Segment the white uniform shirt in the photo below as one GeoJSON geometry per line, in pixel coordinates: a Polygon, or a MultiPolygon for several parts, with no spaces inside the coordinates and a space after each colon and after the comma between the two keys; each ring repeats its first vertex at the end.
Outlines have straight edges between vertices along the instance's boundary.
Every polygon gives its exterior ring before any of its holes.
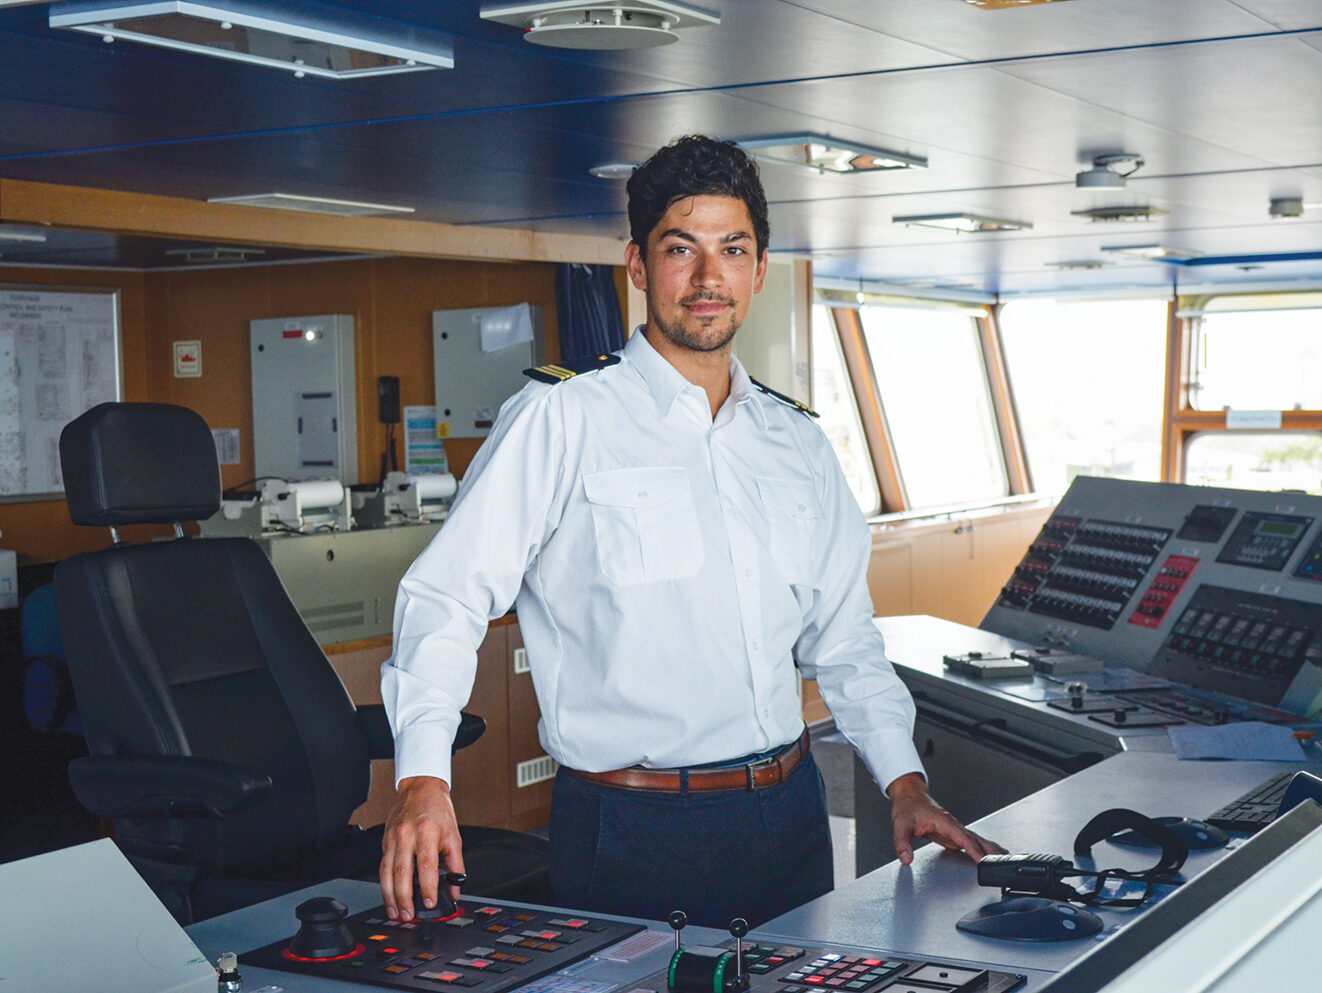
{"type": "Polygon", "coordinates": [[[865,580],[871,538],[828,442],[808,416],[758,391],[736,359],[731,366],[731,393],[713,419],[705,390],[689,382],[637,332],[624,347],[621,363],[553,385],[532,382],[504,405],[489,438],[471,464],[447,521],[402,579],[394,616],[394,655],[382,667],[382,693],[395,735],[397,779],[426,774],[450,781],[450,746],[474,680],[477,647],[489,622],[515,605],[542,715],[538,731],[547,753],[562,765],[586,771],[690,765],[730,759],[788,743],[803,731],[794,660],[807,678],[816,678],[832,715],[882,785],[922,767],[912,743],[913,704],[885,657],[865,580]]]}

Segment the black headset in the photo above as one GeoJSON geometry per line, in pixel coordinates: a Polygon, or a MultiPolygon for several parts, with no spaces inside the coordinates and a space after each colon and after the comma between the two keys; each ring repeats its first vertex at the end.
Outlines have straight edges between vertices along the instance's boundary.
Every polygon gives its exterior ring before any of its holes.
{"type": "Polygon", "coordinates": [[[1161,854],[1156,864],[1142,872],[1114,869],[1092,872],[1076,870],[1073,874],[1093,877],[1095,882],[1091,893],[1078,893],[1077,901],[1096,906],[1135,907],[1142,905],[1149,897],[1154,884],[1172,882],[1188,856],[1188,846],[1170,828],[1142,814],[1128,808],[1113,808],[1101,812],[1084,825],[1076,837],[1073,847],[1075,856],[1088,856],[1094,843],[1110,838],[1123,831],[1132,831],[1160,846],[1161,854]],[[1104,887],[1112,878],[1146,883],[1145,893],[1136,898],[1110,899],[1103,897],[1104,887]]]}

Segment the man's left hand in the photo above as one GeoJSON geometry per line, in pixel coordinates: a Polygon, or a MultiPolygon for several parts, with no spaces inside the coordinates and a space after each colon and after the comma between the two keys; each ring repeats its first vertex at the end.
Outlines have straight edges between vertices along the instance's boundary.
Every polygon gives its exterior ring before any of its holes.
{"type": "Polygon", "coordinates": [[[970,831],[931,797],[924,778],[916,772],[898,778],[888,786],[887,793],[892,805],[892,820],[895,850],[900,861],[907,866],[913,862],[913,839],[920,838],[936,842],[948,850],[965,852],[975,862],[988,854],[1001,854],[1006,851],[1001,846],[970,831]]]}

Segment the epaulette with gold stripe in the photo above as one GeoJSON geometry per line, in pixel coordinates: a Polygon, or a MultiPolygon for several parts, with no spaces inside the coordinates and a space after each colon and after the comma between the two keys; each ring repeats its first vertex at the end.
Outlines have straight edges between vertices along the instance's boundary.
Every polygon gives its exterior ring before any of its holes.
{"type": "Polygon", "coordinates": [[[820,414],[810,408],[805,404],[793,398],[779,392],[751,378],[752,385],[765,394],[782,403],[795,409],[804,414],[813,418],[820,418],[820,414]]]}
{"type": "Polygon", "coordinates": [[[619,363],[619,356],[612,354],[596,354],[556,364],[548,364],[522,370],[525,375],[535,380],[551,384],[559,383],[583,373],[595,371],[619,363]]]}

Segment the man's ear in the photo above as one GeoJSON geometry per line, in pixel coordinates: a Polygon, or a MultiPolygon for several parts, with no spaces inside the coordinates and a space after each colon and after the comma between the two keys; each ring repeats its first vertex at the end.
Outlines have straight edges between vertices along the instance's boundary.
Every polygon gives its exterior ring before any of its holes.
{"type": "Polygon", "coordinates": [[[647,292],[647,274],[641,250],[635,241],[630,241],[626,247],[626,268],[633,286],[640,291],[647,292]]]}
{"type": "Polygon", "coordinates": [[[753,285],[753,292],[757,293],[762,290],[768,263],[768,255],[765,249],[761,253],[755,271],[753,285]]]}

